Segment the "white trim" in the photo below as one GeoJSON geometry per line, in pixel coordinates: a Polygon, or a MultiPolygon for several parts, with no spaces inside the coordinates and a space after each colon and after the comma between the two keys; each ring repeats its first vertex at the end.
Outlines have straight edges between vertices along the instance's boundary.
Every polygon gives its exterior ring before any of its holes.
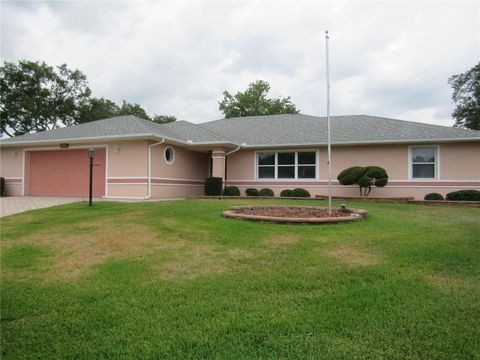
{"type": "MultiPolygon", "coordinates": [[[[430,185],[426,186],[414,185],[394,185],[390,186],[388,185],[380,189],[397,188],[417,188],[421,189],[436,188],[448,188],[471,189],[480,189],[480,186],[463,186],[441,185],[430,185]]],[[[327,184],[323,185],[302,185],[302,187],[306,189],[313,188],[328,188],[327,184]]],[[[333,188],[354,188],[358,189],[358,186],[352,185],[332,185],[333,188]]],[[[283,188],[289,185],[281,184],[282,185],[277,184],[269,184],[268,187],[283,188]]],[[[245,184],[243,185],[239,184],[234,186],[247,187],[254,187],[259,184],[245,184]]],[[[226,181],[229,183],[234,181],[226,181]]]]}
{"type": "Polygon", "coordinates": [[[175,178],[157,177],[152,177],[152,179],[159,180],[170,180],[187,181],[202,181],[206,180],[204,178],[200,179],[182,178],[175,178]]]}
{"type": "Polygon", "coordinates": [[[146,183],[110,183],[110,185],[148,185],[148,182],[144,182],[146,183]]]}
{"type": "Polygon", "coordinates": [[[225,159],[225,156],[213,156],[210,158],[215,159],[225,159]]]}
{"type": "Polygon", "coordinates": [[[175,160],[175,151],[173,147],[169,145],[165,147],[163,154],[164,156],[163,155],[164,160],[167,165],[172,165],[175,160]],[[167,161],[166,156],[166,154],[167,150],[171,150],[171,153],[172,157],[170,161],[167,161]]]}
{"type": "MultiPolygon", "coordinates": [[[[478,182],[480,185],[480,180],[478,179],[465,180],[465,179],[460,180],[450,179],[451,180],[444,179],[438,180],[432,179],[429,181],[434,182],[442,183],[445,182],[478,182]]],[[[234,179],[230,180],[227,180],[227,182],[270,182],[275,179],[247,179],[249,180],[241,179],[234,179]]],[[[389,182],[402,182],[407,183],[416,182],[418,181],[416,180],[407,180],[403,179],[401,180],[389,179],[389,182]]],[[[284,179],[274,180],[276,181],[284,181],[297,182],[302,181],[304,180],[284,179]]],[[[311,181],[320,182],[326,182],[329,180],[327,179],[316,179],[311,181]]],[[[428,179],[427,181],[424,182],[428,182],[428,179]]]]}
{"type": "Polygon", "coordinates": [[[426,182],[434,180],[441,180],[440,173],[440,144],[432,144],[430,145],[408,145],[408,179],[414,181],[426,181],[426,182]],[[414,148],[435,148],[434,176],[434,178],[413,178],[413,171],[412,150],[414,148]]]}
{"type": "MultiPolygon", "coordinates": [[[[108,179],[148,179],[148,176],[143,177],[139,176],[110,176],[112,177],[108,177],[108,179]]],[[[152,178],[154,178],[153,176],[152,178]]]]}
{"type": "Polygon", "coordinates": [[[203,184],[183,184],[165,183],[153,183],[152,186],[185,186],[190,187],[195,186],[199,186],[203,187],[205,185],[203,184]]]}
{"type": "Polygon", "coordinates": [[[23,180],[23,177],[4,177],[5,180],[23,180]]]}
{"type": "Polygon", "coordinates": [[[272,150],[274,149],[266,151],[262,150],[257,150],[253,152],[254,158],[254,174],[256,181],[273,181],[271,180],[279,181],[318,181],[320,173],[320,149],[288,149],[272,150]],[[300,166],[315,166],[315,178],[298,178],[298,152],[315,152],[316,159],[314,164],[303,164],[300,166]],[[293,166],[295,167],[295,178],[278,178],[278,167],[283,165],[278,165],[278,153],[291,153],[292,151],[295,155],[294,154],[295,158],[293,166]],[[274,165],[258,165],[258,153],[263,153],[268,152],[274,153],[275,157],[274,165]],[[274,178],[259,178],[258,171],[258,166],[274,166],[274,178]]]}

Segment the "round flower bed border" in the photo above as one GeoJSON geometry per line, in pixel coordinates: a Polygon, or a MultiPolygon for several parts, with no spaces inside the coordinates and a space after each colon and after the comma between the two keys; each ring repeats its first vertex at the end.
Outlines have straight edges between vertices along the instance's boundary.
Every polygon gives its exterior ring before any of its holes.
{"type": "Polygon", "coordinates": [[[250,206],[236,206],[227,211],[223,212],[223,216],[229,218],[250,220],[266,222],[281,223],[316,224],[334,223],[356,221],[360,220],[368,214],[366,210],[360,209],[349,209],[343,210],[336,208],[332,209],[333,213],[331,217],[325,216],[321,217],[315,216],[315,212],[324,213],[329,209],[325,207],[306,206],[272,205],[252,205],[250,206]],[[296,216],[292,215],[292,210],[296,210],[304,216],[296,216]],[[266,215],[269,211],[275,213],[275,215],[266,215]],[[278,215],[279,211],[281,214],[283,209],[285,213],[278,215]]]}

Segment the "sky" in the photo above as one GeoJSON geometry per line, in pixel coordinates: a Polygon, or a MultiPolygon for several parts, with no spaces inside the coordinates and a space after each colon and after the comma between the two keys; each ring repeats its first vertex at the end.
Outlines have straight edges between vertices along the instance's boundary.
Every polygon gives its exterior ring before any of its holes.
{"type": "Polygon", "coordinates": [[[86,74],[94,96],[107,98],[117,102],[124,100],[142,105],[149,114],[164,114],[197,123],[223,118],[218,106],[224,90],[234,93],[245,90],[252,81],[262,79],[271,83],[271,97],[289,96],[303,114],[326,116],[325,30],[330,30],[331,115],[365,114],[451,126],[453,105],[448,77],[466,71],[480,60],[480,2],[442,1],[363,2],[359,1],[314,2],[292,1],[165,1],[65,1],[41,2],[1,1],[1,56],[2,61],[32,60],[54,65],[66,64],[72,69],[77,68],[86,74]]]}

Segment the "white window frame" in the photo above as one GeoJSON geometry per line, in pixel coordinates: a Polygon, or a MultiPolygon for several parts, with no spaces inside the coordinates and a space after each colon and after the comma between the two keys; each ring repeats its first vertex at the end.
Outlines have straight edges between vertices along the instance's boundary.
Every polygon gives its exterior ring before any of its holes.
{"type": "Polygon", "coordinates": [[[175,160],[175,151],[173,147],[171,146],[166,146],[163,153],[163,158],[166,164],[169,165],[173,164],[173,163],[175,160]],[[166,156],[167,149],[168,150],[170,150],[172,155],[172,157],[170,161],[167,161],[166,156]]]}
{"type": "MultiPolygon", "coordinates": [[[[409,180],[416,181],[425,181],[440,180],[440,145],[412,145],[408,147],[408,176],[409,180]],[[413,178],[413,165],[414,163],[412,158],[413,152],[412,150],[418,148],[435,148],[435,153],[434,172],[434,178],[413,178]]],[[[432,164],[431,162],[424,164],[432,164]]],[[[416,164],[422,164],[421,162],[416,164]]]]}
{"type": "Polygon", "coordinates": [[[258,150],[254,152],[254,169],[255,179],[259,181],[266,181],[266,182],[274,180],[287,181],[305,181],[318,180],[319,176],[320,160],[319,162],[320,154],[318,149],[288,149],[276,150],[266,149],[264,150],[258,150]],[[298,152],[314,152],[316,157],[315,164],[300,164],[300,166],[315,166],[315,178],[298,178],[298,152]],[[294,166],[295,170],[295,178],[278,178],[278,166],[294,166]],[[275,161],[274,165],[258,165],[258,153],[274,153],[275,157],[275,161]],[[278,153],[295,153],[295,160],[294,164],[290,165],[278,165],[278,153]],[[263,167],[274,166],[274,178],[259,178],[258,170],[259,166],[265,166],[263,167]]]}

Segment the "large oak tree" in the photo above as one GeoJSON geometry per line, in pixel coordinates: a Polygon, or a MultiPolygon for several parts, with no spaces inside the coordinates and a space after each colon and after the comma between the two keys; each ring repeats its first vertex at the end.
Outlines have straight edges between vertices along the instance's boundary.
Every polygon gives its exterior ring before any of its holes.
{"type": "Polygon", "coordinates": [[[250,86],[243,92],[237,92],[235,95],[231,95],[228,91],[223,91],[223,100],[219,102],[219,108],[223,113],[226,118],[251,116],[260,115],[291,114],[300,113],[289,97],[281,98],[269,98],[267,97],[270,90],[270,84],[267,82],[262,80],[258,80],[248,85],[250,86]]]}
{"type": "Polygon", "coordinates": [[[453,89],[452,98],[456,106],[456,107],[452,115],[455,118],[455,127],[463,127],[471,129],[480,130],[480,63],[478,63],[469,70],[463,73],[455,75],[449,78],[449,83],[453,89]]]}

